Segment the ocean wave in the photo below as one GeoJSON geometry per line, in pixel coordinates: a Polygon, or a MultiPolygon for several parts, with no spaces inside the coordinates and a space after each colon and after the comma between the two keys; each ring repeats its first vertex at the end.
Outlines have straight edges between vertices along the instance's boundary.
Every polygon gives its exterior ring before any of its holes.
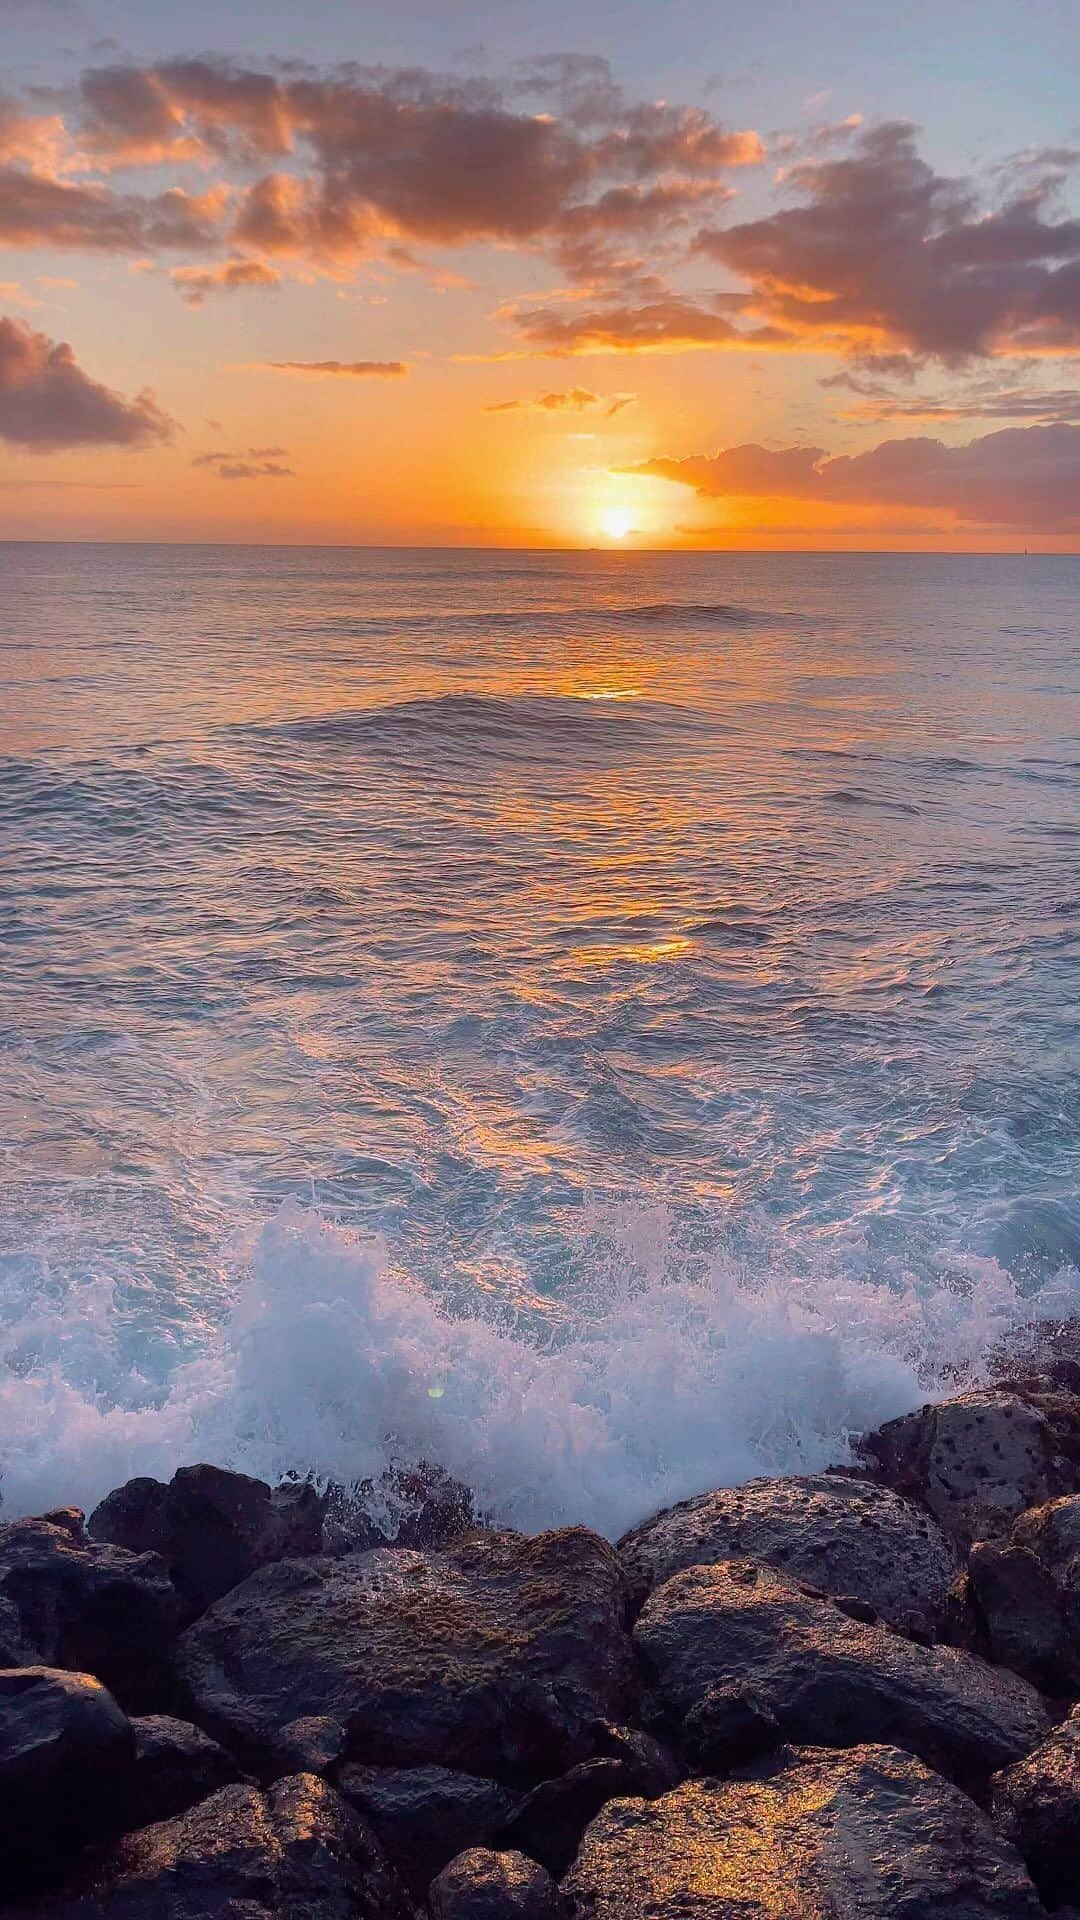
{"type": "Polygon", "coordinates": [[[668,628],[677,633],[688,628],[744,628],[802,624],[805,617],[791,610],[760,609],[728,602],[665,601],[536,607],[493,608],[406,612],[389,607],[335,616],[321,616],[316,631],[321,639],[367,635],[372,631],[402,633],[436,630],[441,634],[466,631],[478,637],[501,630],[524,633],[565,631],[577,633],[616,630],[621,627],[668,628]]]}
{"type": "Polygon", "coordinates": [[[1080,1306],[1080,1274],[1070,1270],[1027,1300],[995,1261],[954,1256],[931,1285],[892,1272],[878,1282],[837,1270],[808,1274],[677,1254],[658,1211],[624,1212],[578,1286],[561,1303],[561,1326],[530,1332],[519,1321],[453,1314],[408,1274],[395,1269],[378,1241],[356,1242],[291,1201],[261,1230],[222,1325],[204,1328],[198,1350],[155,1386],[122,1358],[114,1289],[106,1275],[79,1287],[77,1314],[60,1292],[12,1287],[0,1360],[0,1484],[6,1515],[77,1501],[88,1507],[133,1474],[169,1475],[180,1463],[206,1459],[272,1479],[292,1470],[351,1483],[396,1462],[435,1461],[466,1483],[495,1520],[527,1529],[583,1521],[611,1537],[668,1502],[757,1475],[816,1470],[849,1459],[852,1436],[981,1374],[988,1350],[1032,1318],[1064,1316],[1080,1306]]]}
{"type": "Polygon", "coordinates": [[[520,758],[532,749],[545,756],[560,741],[583,747],[662,733],[699,739],[705,729],[711,734],[728,730],[694,710],[669,702],[622,694],[549,694],[493,695],[456,692],[343,711],[336,711],[234,730],[272,740],[310,744],[393,748],[414,743],[426,751],[457,746],[486,753],[506,751],[520,758]]]}

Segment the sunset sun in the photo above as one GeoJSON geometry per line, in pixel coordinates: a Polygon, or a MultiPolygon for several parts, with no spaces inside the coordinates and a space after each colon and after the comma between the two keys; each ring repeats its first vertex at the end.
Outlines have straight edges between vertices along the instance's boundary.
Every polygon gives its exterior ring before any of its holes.
{"type": "Polygon", "coordinates": [[[616,541],[624,541],[634,530],[633,515],[627,507],[616,506],[605,509],[600,519],[600,529],[605,536],[616,541]]]}

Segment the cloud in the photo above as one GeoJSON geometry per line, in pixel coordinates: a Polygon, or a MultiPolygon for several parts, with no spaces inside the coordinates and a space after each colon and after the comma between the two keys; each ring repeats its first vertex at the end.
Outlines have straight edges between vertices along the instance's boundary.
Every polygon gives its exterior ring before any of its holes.
{"type": "Polygon", "coordinates": [[[551,302],[537,306],[520,305],[502,310],[502,317],[510,320],[522,341],[536,352],[557,357],[582,353],[659,351],[741,344],[743,337],[723,314],[693,299],[665,291],[657,297],[636,304],[616,301],[599,306],[571,305],[551,302]]]}
{"type": "Polygon", "coordinates": [[[275,372],[296,375],[335,377],[398,377],[408,373],[408,363],[398,360],[389,361],[361,360],[348,362],[334,359],[315,361],[290,360],[248,363],[249,370],[275,372]]]}
{"type": "Polygon", "coordinates": [[[288,449],[280,447],[252,447],[241,453],[219,450],[211,450],[194,457],[190,463],[193,468],[210,470],[220,479],[224,481],[295,478],[295,470],[281,463],[282,458],[287,456],[288,449]]]}
{"type": "Polygon", "coordinates": [[[717,204],[726,192],[722,173],[759,162],[764,150],[757,134],[725,128],[705,109],[629,100],[604,62],[536,62],[504,82],[362,66],[277,72],[220,59],[170,60],[151,67],[116,65],[88,70],[80,82],[78,139],[100,165],[146,165],[199,159],[246,177],[231,238],[243,248],[328,262],[356,259],[391,241],[460,246],[482,241],[544,247],[580,243],[582,226],[600,233],[655,232],[690,205],[717,204]],[[553,101],[557,111],[523,110],[522,96],[553,101]]]}
{"type": "Polygon", "coordinates": [[[228,192],[220,187],[196,197],[175,186],[153,197],[114,194],[100,185],[68,182],[43,172],[12,166],[0,166],[0,244],[16,247],[74,249],[113,252],[204,249],[216,243],[228,192]]]}
{"type": "Polygon", "coordinates": [[[803,161],[785,178],[804,203],[753,221],[701,232],[698,249],[751,283],[751,310],[789,337],[790,344],[855,354],[896,352],[956,364],[988,354],[1080,350],[1080,220],[1054,214],[1058,177],[1015,180],[1000,207],[983,212],[971,182],[939,176],[919,155],[912,125],[896,121],[865,130],[841,159],[803,161]]]}
{"type": "Polygon", "coordinates": [[[175,425],[146,390],[130,401],[90,377],[77,362],[69,344],[55,342],[10,317],[0,318],[0,438],[39,453],[90,445],[144,447],[170,439],[175,425]]]}
{"type": "Polygon", "coordinates": [[[567,413],[579,414],[601,410],[609,418],[636,402],[636,394],[628,393],[605,396],[579,386],[567,390],[546,392],[530,400],[516,399],[490,404],[483,409],[490,413],[523,412],[552,414],[567,413]]]}
{"type": "Polygon", "coordinates": [[[995,417],[1048,422],[1080,422],[1080,388],[1042,389],[1028,385],[1002,383],[996,376],[971,381],[955,394],[922,395],[898,391],[887,382],[853,372],[843,372],[821,380],[822,387],[850,392],[858,403],[842,408],[840,418],[868,420],[906,419],[919,420],[977,419],[995,417]]]}
{"type": "Polygon", "coordinates": [[[857,455],[830,457],[819,448],[795,447],[773,450],[752,443],[727,448],[712,456],[651,460],[631,470],[692,487],[701,497],[766,497],[815,503],[908,508],[941,512],[965,526],[1008,527],[1060,532],[1080,528],[1080,426],[1051,424],[1000,430],[954,448],[932,437],[893,439],[857,455]]]}
{"type": "Polygon", "coordinates": [[[279,291],[281,277],[276,270],[262,261],[235,257],[210,268],[183,267],[172,269],[169,276],[188,305],[198,306],[203,304],[208,295],[219,292],[228,293],[245,290],[279,291]]]}

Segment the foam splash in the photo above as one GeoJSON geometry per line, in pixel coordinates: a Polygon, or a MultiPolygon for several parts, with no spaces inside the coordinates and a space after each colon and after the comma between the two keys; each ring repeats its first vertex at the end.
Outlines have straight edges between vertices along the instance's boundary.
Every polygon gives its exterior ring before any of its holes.
{"type": "Polygon", "coordinates": [[[472,1488],[483,1511],[524,1530],[582,1521],[611,1537],[668,1502],[758,1475],[815,1470],[849,1459],[852,1436],[980,1374],[987,1350],[1024,1322],[1078,1311],[1080,1275],[1070,1270],[1029,1298],[994,1261],[953,1259],[936,1280],[750,1271],[718,1256],[687,1267],[654,1217],[624,1236],[625,1264],[584,1280],[559,1331],[531,1334],[491,1318],[455,1316],[389,1262],[380,1242],[356,1242],[292,1202],[261,1230],[223,1325],[207,1328],[201,1350],[157,1386],[116,1360],[113,1290],[106,1280],[80,1293],[76,1304],[39,1302],[6,1334],[0,1357],[0,1487],[5,1517],[77,1501],[87,1507],[136,1472],[166,1477],[180,1464],[206,1459],[274,1480],[290,1470],[352,1483],[397,1462],[434,1461],[472,1488]]]}

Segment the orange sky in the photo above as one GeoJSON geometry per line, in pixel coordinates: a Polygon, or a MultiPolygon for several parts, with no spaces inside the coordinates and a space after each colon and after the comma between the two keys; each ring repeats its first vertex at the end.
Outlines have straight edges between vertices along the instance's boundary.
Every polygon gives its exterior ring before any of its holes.
{"type": "Polygon", "coordinates": [[[436,544],[982,548],[1074,551],[1080,542],[1080,223],[1069,212],[1070,174],[1080,158],[1064,109],[1041,149],[1003,135],[998,152],[959,156],[953,129],[909,125],[869,71],[861,96],[792,91],[787,125],[763,124],[760,83],[693,82],[663,99],[597,55],[504,61],[461,55],[456,69],[281,65],[281,54],[181,57],[166,43],[153,57],[91,42],[56,61],[28,52],[0,97],[0,537],[436,544]]]}

